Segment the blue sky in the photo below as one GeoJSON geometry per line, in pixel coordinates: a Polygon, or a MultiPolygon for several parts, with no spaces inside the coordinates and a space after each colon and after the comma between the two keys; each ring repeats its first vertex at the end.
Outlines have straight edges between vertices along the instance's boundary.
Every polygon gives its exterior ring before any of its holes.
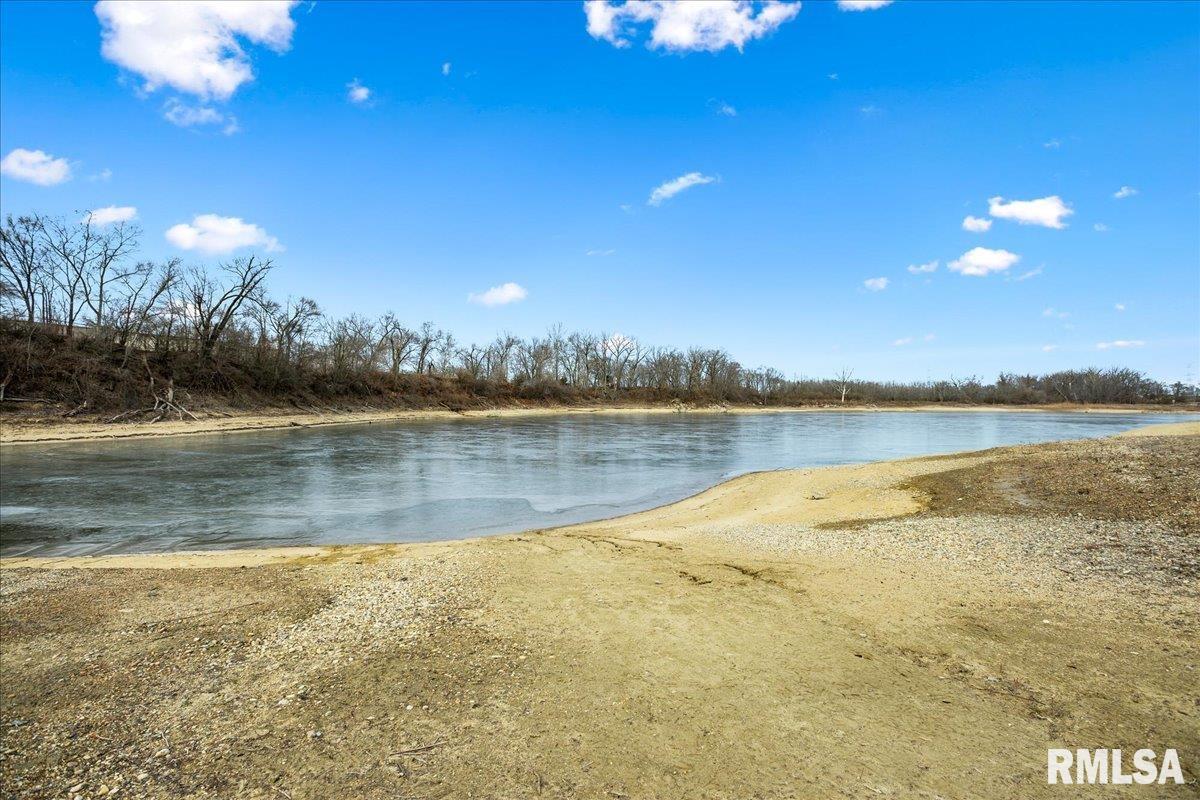
{"type": "Polygon", "coordinates": [[[611,28],[597,7],[590,30],[583,3],[307,3],[215,17],[203,7],[140,28],[136,6],[6,2],[0,5],[0,153],[9,158],[1,185],[5,213],[135,207],[147,256],[207,263],[271,247],[279,268],[271,283],[274,295],[311,295],[331,314],[395,312],[413,325],[430,319],[466,341],[542,333],[550,324],[629,335],[657,345],[721,345],[747,366],[772,365],[791,375],[820,375],[851,366],[860,377],[907,379],[1098,365],[1130,365],[1165,379],[1196,378],[1200,347],[1200,5],[1193,3],[944,3],[901,0],[876,10],[846,11],[831,2],[804,2],[803,7],[745,5],[697,22],[687,9],[653,4],[640,20],[619,8],[611,28]],[[219,63],[175,45],[191,26],[216,43],[219,63]],[[653,205],[654,189],[694,172],[699,182],[653,205]],[[496,306],[467,301],[507,282],[520,286],[496,306]],[[962,229],[968,215],[992,223],[986,232],[962,229]],[[913,274],[907,267],[935,262],[935,271],[913,274]],[[369,90],[363,103],[350,96],[354,85],[369,90]],[[115,44],[102,55],[102,26],[115,44]],[[237,40],[242,56],[219,49],[237,40]]]}

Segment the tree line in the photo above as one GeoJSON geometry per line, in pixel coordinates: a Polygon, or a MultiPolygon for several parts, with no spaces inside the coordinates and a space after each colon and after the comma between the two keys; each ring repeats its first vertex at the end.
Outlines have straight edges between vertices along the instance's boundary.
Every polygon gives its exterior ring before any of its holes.
{"type": "Polygon", "coordinates": [[[1003,374],[990,384],[975,376],[907,383],[857,380],[850,369],[828,379],[789,378],[773,368],[744,367],[722,349],[653,347],[626,335],[567,331],[559,324],[540,336],[523,338],[505,332],[485,344],[459,342],[453,334],[428,322],[411,326],[391,315],[329,317],[311,297],[272,299],[265,284],[276,263],[258,256],[232,258],[212,269],[173,259],[157,262],[136,257],[142,230],[131,222],[96,225],[87,214],[77,221],[40,215],[6,216],[0,235],[0,310],[4,318],[4,385],[25,392],[47,390],[71,401],[102,395],[108,405],[136,402],[121,382],[156,381],[217,393],[234,390],[268,400],[299,391],[312,396],[404,396],[407,403],[434,403],[444,396],[490,400],[667,400],[771,404],[964,402],[969,403],[1167,403],[1194,399],[1195,387],[1162,384],[1130,369],[1083,369],[1040,375],[1003,374]],[[85,368],[68,354],[103,361],[85,368]]]}

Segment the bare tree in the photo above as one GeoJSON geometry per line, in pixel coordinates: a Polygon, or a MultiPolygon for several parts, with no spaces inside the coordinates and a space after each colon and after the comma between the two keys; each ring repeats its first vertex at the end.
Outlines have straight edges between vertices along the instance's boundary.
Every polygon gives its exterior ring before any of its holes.
{"type": "Polygon", "coordinates": [[[56,287],[60,306],[56,315],[64,325],[67,336],[72,336],[80,313],[86,304],[87,272],[96,256],[96,231],[90,223],[72,223],[60,218],[44,218],[40,230],[45,248],[51,259],[53,283],[56,287]]]}
{"type": "Polygon", "coordinates": [[[101,330],[105,321],[105,307],[112,286],[136,277],[146,266],[146,262],[136,263],[129,267],[124,264],[126,257],[136,249],[142,232],[140,227],[126,222],[121,222],[97,229],[90,220],[90,211],[80,224],[86,230],[86,239],[94,243],[90,257],[83,265],[82,281],[83,299],[94,315],[94,324],[97,331],[101,330]]]}
{"type": "Polygon", "coordinates": [[[172,259],[157,267],[146,265],[146,269],[127,272],[122,279],[125,289],[121,297],[121,304],[114,317],[116,324],[116,342],[124,351],[121,367],[125,367],[132,353],[139,343],[144,330],[159,308],[161,302],[167,298],[179,277],[181,263],[179,259],[172,259]]]}
{"type": "Polygon", "coordinates": [[[416,372],[424,373],[430,362],[430,355],[436,342],[439,337],[440,333],[431,322],[424,322],[416,339],[416,372]]]}
{"type": "Polygon", "coordinates": [[[229,278],[229,286],[221,286],[203,270],[193,269],[182,281],[182,309],[189,319],[202,361],[214,355],[222,336],[248,299],[254,295],[273,267],[273,261],[252,256],[248,258],[236,258],[221,267],[229,278]]]}
{"type": "Polygon", "coordinates": [[[851,369],[844,368],[836,375],[836,379],[840,393],[840,400],[841,404],[845,404],[847,394],[854,371],[851,369]]]}
{"type": "Polygon", "coordinates": [[[41,239],[42,221],[37,215],[13,217],[10,213],[6,218],[0,234],[0,284],[5,294],[17,297],[28,324],[33,324],[37,307],[39,291],[46,283],[46,261],[41,239]]]}
{"type": "Polygon", "coordinates": [[[303,343],[310,329],[321,318],[321,312],[316,302],[310,298],[302,297],[295,301],[289,298],[285,305],[275,305],[270,321],[279,360],[286,364],[294,362],[298,365],[302,358],[303,343]]]}
{"type": "Polygon", "coordinates": [[[386,346],[389,357],[389,366],[392,374],[397,375],[412,356],[418,337],[417,333],[403,326],[393,313],[389,312],[380,319],[378,326],[381,344],[386,346]]]}

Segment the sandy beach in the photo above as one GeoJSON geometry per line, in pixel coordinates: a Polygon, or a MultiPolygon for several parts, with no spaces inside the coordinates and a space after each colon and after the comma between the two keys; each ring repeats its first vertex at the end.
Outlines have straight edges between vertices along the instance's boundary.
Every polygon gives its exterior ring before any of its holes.
{"type": "MultiPolygon", "coordinates": [[[[1200,734],[1196,721],[1200,626],[1200,423],[1177,423],[1108,438],[844,467],[748,474],[669,507],[569,528],[446,543],[4,561],[2,575],[3,794],[18,797],[236,797],[593,797],[597,798],[888,797],[1023,798],[1061,795],[1044,781],[1047,746],[1177,747],[1191,785],[1154,787],[1154,797],[1195,797],[1200,734]]],[[[1108,794],[1148,797],[1144,787],[1109,787],[1108,794]]]]}

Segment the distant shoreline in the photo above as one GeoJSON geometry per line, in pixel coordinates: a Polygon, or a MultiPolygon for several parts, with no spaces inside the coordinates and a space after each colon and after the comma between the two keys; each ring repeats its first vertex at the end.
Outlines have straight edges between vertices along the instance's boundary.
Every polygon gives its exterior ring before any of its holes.
{"type": "Polygon", "coordinates": [[[205,417],[198,420],[166,421],[155,423],[111,423],[100,421],[64,421],[54,418],[0,415],[0,446],[47,443],[78,442],[233,433],[341,425],[476,419],[537,417],[566,415],[683,414],[771,414],[794,413],[1003,412],[1031,413],[1036,412],[1127,414],[1152,414],[1199,413],[1200,409],[1192,406],[1104,405],[1084,405],[1074,404],[1017,406],[942,404],[870,406],[857,405],[789,406],[677,406],[664,404],[647,406],[569,406],[479,409],[453,411],[444,409],[281,412],[259,411],[205,417]]]}

